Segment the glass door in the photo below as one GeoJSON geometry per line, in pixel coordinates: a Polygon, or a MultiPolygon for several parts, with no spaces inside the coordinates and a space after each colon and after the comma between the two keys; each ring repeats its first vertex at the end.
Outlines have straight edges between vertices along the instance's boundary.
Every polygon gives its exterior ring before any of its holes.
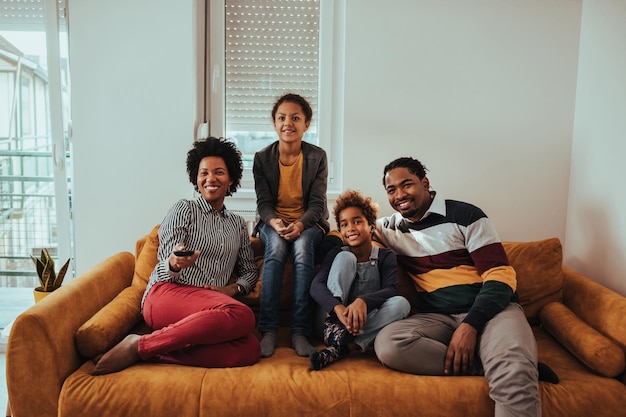
{"type": "MultiPolygon", "coordinates": [[[[71,148],[69,133],[69,78],[66,9],[64,1],[46,0],[19,2],[0,0],[0,318],[0,329],[6,328],[19,313],[33,304],[32,289],[40,285],[31,256],[39,257],[43,249],[47,250],[55,261],[56,271],[68,259],[73,259],[71,215],[71,148]]],[[[72,279],[72,261],[65,280],[72,279]]]]}

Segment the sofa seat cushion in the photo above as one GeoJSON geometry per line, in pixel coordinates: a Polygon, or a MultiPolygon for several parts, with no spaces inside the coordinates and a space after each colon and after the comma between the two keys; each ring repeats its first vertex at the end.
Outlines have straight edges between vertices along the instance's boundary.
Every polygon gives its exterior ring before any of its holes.
{"type": "Polygon", "coordinates": [[[489,399],[487,385],[483,377],[458,377],[453,385],[444,377],[421,377],[397,372],[383,367],[372,352],[353,354],[350,359],[339,362],[322,371],[316,372],[308,370],[308,359],[297,356],[291,348],[283,346],[277,348],[274,355],[252,366],[238,368],[210,369],[172,365],[141,363],[114,374],[94,377],[90,375],[93,365],[89,361],[67,378],[63,386],[59,404],[60,417],[109,415],[112,409],[117,415],[182,416],[218,416],[222,417],[263,416],[281,417],[308,416],[341,417],[352,415],[363,417],[378,417],[384,415],[412,415],[406,410],[413,410],[421,416],[467,417],[493,414],[493,402],[489,399]]]}
{"type": "MultiPolygon", "coordinates": [[[[87,415],[109,415],[112,409],[119,415],[169,416],[174,415],[231,417],[246,415],[281,417],[296,415],[334,417],[353,415],[364,417],[386,416],[461,417],[493,415],[494,405],[488,394],[488,387],[484,377],[435,377],[406,374],[383,368],[371,350],[364,353],[355,352],[348,358],[317,372],[308,370],[308,359],[299,357],[288,346],[288,329],[282,327],[278,347],[274,355],[252,366],[238,368],[210,369],[172,365],[141,363],[115,374],[94,377],[89,374],[94,366],[89,361],[69,377],[63,386],[59,405],[60,417],[75,417],[87,415]]],[[[626,416],[622,401],[626,396],[626,386],[616,379],[602,377],[591,372],[542,329],[534,327],[539,349],[539,359],[552,367],[560,377],[560,384],[540,383],[543,416],[586,416],[603,417],[626,416]]]]}
{"type": "Polygon", "coordinates": [[[95,365],[89,360],[65,380],[60,393],[58,406],[59,416],[201,416],[199,400],[206,369],[176,365],[161,365],[144,363],[128,368],[121,372],[102,376],[94,376],[90,374],[95,365]]]}
{"type": "Polygon", "coordinates": [[[546,331],[537,326],[532,326],[538,346],[539,361],[546,363],[556,372],[560,381],[557,385],[545,382],[540,382],[543,416],[583,416],[606,417],[626,416],[626,409],[623,402],[626,397],[626,386],[616,378],[608,378],[599,375],[590,370],[580,362],[546,331]]]}

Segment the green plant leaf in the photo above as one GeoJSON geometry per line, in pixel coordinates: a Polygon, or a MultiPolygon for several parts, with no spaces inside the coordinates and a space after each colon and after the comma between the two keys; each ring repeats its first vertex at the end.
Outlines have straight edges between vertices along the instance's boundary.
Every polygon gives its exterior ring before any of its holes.
{"type": "Polygon", "coordinates": [[[54,270],[51,269],[46,266],[46,267],[43,272],[41,279],[42,279],[44,283],[42,286],[44,287],[44,291],[49,292],[53,290],[53,285],[55,277],[54,270]]]}
{"type": "Polygon", "coordinates": [[[42,287],[45,285],[45,280],[43,279],[43,275],[45,268],[45,266],[41,259],[35,257],[31,255],[31,259],[32,259],[36,267],[37,274],[42,287]]]}
{"type": "Polygon", "coordinates": [[[42,258],[46,257],[45,258],[45,263],[49,266],[51,270],[55,270],[54,269],[55,264],[53,259],[50,255],[47,249],[43,249],[42,252],[42,258]]]}
{"type": "Polygon", "coordinates": [[[68,259],[59,271],[55,280],[54,281],[54,289],[55,289],[59,288],[62,284],[65,275],[69,266],[70,260],[71,259],[68,259]]]}

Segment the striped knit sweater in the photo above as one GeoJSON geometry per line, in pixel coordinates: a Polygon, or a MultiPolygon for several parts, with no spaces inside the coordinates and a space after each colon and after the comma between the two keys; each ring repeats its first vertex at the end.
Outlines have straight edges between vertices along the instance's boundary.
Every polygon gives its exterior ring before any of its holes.
{"type": "Polygon", "coordinates": [[[501,311],[512,301],[517,301],[516,288],[516,273],[509,263],[505,252],[493,225],[482,210],[470,204],[452,200],[446,200],[435,194],[430,208],[420,221],[412,222],[397,213],[377,221],[376,239],[396,252],[399,264],[403,266],[413,281],[418,293],[420,312],[435,312],[447,314],[468,313],[464,321],[480,331],[491,318],[501,311]]]}

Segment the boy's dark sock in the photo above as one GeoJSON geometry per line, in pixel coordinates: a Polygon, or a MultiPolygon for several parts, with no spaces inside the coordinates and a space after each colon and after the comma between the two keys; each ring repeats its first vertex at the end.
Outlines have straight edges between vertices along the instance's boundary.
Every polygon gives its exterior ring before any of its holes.
{"type": "Polygon", "coordinates": [[[557,374],[547,365],[541,362],[538,362],[538,377],[539,381],[544,381],[549,382],[554,384],[558,384],[560,380],[557,374]]]}
{"type": "Polygon", "coordinates": [[[312,353],[309,357],[312,370],[319,370],[327,366],[341,358],[341,349],[335,346],[331,346],[320,351],[312,353]]]}
{"type": "Polygon", "coordinates": [[[341,345],[346,345],[355,338],[348,332],[348,331],[343,324],[337,317],[336,315],[332,314],[328,317],[327,317],[324,323],[323,336],[324,334],[324,343],[326,346],[341,345]]]}

